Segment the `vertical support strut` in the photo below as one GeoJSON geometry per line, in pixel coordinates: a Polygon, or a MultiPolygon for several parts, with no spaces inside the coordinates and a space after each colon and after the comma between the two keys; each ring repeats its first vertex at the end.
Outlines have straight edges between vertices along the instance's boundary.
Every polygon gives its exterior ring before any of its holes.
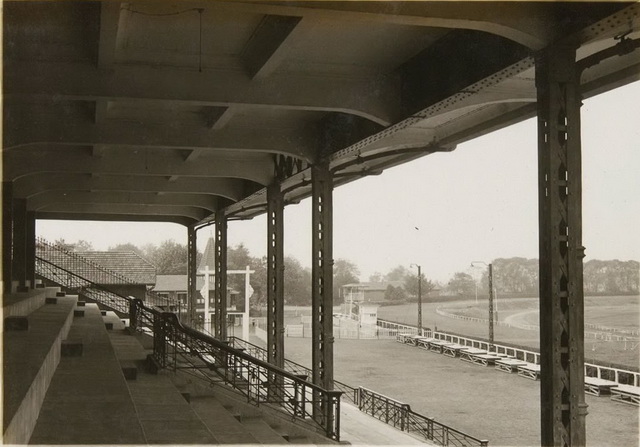
{"type": "Polygon", "coordinates": [[[214,271],[215,279],[215,334],[218,339],[223,340],[227,340],[227,242],[227,218],[223,211],[216,212],[216,222],[215,255],[214,253],[215,265],[214,271]]]}
{"type": "Polygon", "coordinates": [[[584,303],[582,280],[584,249],[582,245],[580,106],[579,78],[575,62],[575,46],[557,46],[545,51],[536,62],[536,80],[538,96],[539,235],[540,271],[541,421],[541,444],[545,446],[582,446],[586,444],[585,425],[586,407],[584,396],[584,303]]]}
{"type": "MultiPolygon", "coordinates": [[[[332,198],[333,182],[327,161],[312,166],[312,316],[312,369],[313,383],[327,390],[333,390],[333,306],[333,293],[332,224],[332,198]]],[[[327,402],[322,402],[321,405],[314,405],[314,415],[317,419],[323,415],[327,402]]],[[[318,403],[318,398],[314,396],[314,402],[318,403]]]]}
{"type": "Polygon", "coordinates": [[[267,305],[268,309],[267,320],[268,329],[267,338],[267,348],[268,362],[282,368],[284,367],[284,248],[284,196],[279,183],[275,183],[267,188],[268,213],[267,222],[268,239],[267,254],[268,263],[267,268],[267,305]]]}
{"type": "Polygon", "coordinates": [[[194,225],[188,227],[188,245],[187,247],[188,251],[187,258],[188,273],[187,277],[188,285],[188,291],[187,314],[186,320],[190,326],[194,327],[196,320],[196,312],[198,293],[196,282],[197,280],[197,232],[194,225]]]}
{"type": "Polygon", "coordinates": [[[20,198],[14,198],[13,203],[13,276],[18,281],[19,291],[23,291],[26,286],[27,273],[26,268],[26,230],[27,208],[26,199],[20,198]]]}
{"type": "Polygon", "coordinates": [[[34,211],[27,211],[26,218],[26,252],[25,256],[26,264],[26,278],[29,283],[31,288],[35,288],[36,270],[35,266],[36,258],[36,220],[34,211]]]}
{"type": "Polygon", "coordinates": [[[492,263],[488,263],[488,275],[489,297],[489,344],[491,350],[494,344],[494,301],[493,278],[493,268],[492,263]]]}
{"type": "Polygon", "coordinates": [[[2,261],[3,269],[2,276],[4,293],[11,293],[13,275],[12,270],[13,236],[13,219],[12,215],[13,211],[13,184],[10,182],[2,182],[2,261]]]}

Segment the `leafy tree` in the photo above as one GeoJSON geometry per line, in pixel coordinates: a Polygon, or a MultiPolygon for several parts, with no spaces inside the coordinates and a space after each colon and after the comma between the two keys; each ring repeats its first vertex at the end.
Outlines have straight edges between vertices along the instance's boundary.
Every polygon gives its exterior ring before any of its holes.
{"type": "Polygon", "coordinates": [[[385,280],[389,282],[394,281],[404,281],[405,277],[411,273],[406,267],[402,265],[398,265],[385,275],[385,280]]]}
{"type": "Polygon", "coordinates": [[[386,301],[405,301],[407,298],[407,294],[405,290],[401,287],[395,287],[390,284],[387,288],[385,292],[385,297],[384,297],[386,301]]]}
{"type": "Polygon", "coordinates": [[[74,243],[67,242],[62,238],[61,238],[54,241],[54,244],[63,248],[69,251],[81,252],[82,251],[93,251],[93,247],[91,242],[84,240],[79,240],[74,243]]]}
{"type": "Polygon", "coordinates": [[[311,270],[303,267],[297,259],[290,257],[285,257],[284,264],[285,264],[284,277],[284,289],[285,303],[296,305],[309,305],[311,302],[311,270]]]}
{"type": "Polygon", "coordinates": [[[468,274],[463,272],[457,272],[449,282],[448,287],[451,292],[455,294],[462,295],[470,295],[474,293],[475,289],[475,282],[472,277],[468,274]]]}
{"type": "Polygon", "coordinates": [[[144,252],[142,248],[140,248],[132,243],[126,243],[122,244],[118,244],[114,246],[110,246],[107,251],[114,252],[133,252],[143,257],[145,257],[144,252]]]}
{"type": "Polygon", "coordinates": [[[145,254],[147,260],[156,266],[157,274],[187,274],[188,266],[187,268],[188,251],[187,246],[178,243],[173,240],[167,240],[162,242],[159,246],[146,247],[145,254]]]}
{"type": "Polygon", "coordinates": [[[368,281],[374,283],[381,283],[385,280],[384,279],[383,275],[379,272],[374,272],[371,276],[370,274],[368,281]]]}
{"type": "MultiPolygon", "coordinates": [[[[418,296],[419,289],[418,286],[418,279],[417,275],[407,275],[404,279],[404,288],[407,293],[411,296],[418,296]]],[[[421,273],[421,293],[422,297],[426,296],[430,292],[436,288],[435,284],[431,281],[425,278],[424,273],[421,273]]]]}
{"type": "Polygon", "coordinates": [[[338,259],[334,262],[333,269],[333,298],[335,304],[342,302],[342,299],[339,294],[340,288],[346,284],[355,283],[359,282],[359,276],[360,272],[355,264],[345,259],[338,259]]]}

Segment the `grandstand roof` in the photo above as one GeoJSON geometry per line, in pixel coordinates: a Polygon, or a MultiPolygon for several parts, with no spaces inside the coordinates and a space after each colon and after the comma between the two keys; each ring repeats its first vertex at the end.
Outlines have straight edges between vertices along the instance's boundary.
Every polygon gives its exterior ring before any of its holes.
{"type": "Polygon", "coordinates": [[[111,271],[124,276],[128,278],[135,283],[148,285],[152,285],[156,283],[156,267],[152,264],[137,254],[133,252],[97,251],[87,251],[85,252],[76,252],[76,254],[111,271]]]}

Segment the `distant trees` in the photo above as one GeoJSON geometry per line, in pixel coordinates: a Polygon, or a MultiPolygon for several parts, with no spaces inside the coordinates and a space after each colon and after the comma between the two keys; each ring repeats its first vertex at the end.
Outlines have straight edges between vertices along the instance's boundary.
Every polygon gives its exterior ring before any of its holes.
{"type": "Polygon", "coordinates": [[[386,301],[394,301],[399,302],[406,301],[407,297],[407,293],[404,288],[400,286],[395,288],[393,285],[389,284],[386,289],[384,297],[386,301]]]}
{"type": "Polygon", "coordinates": [[[590,260],[584,264],[584,268],[583,272],[585,293],[616,295],[617,294],[639,293],[640,273],[640,262],[632,260],[628,261],[611,260],[607,261],[595,260],[590,260]]]}
{"type": "Polygon", "coordinates": [[[81,252],[82,251],[93,251],[93,247],[90,241],[83,240],[79,240],[75,243],[67,242],[62,238],[61,238],[54,241],[54,244],[64,248],[69,251],[81,252]]]}
{"type": "Polygon", "coordinates": [[[474,280],[472,276],[466,273],[462,272],[457,272],[449,282],[447,287],[450,293],[457,295],[471,295],[475,293],[475,289],[476,285],[474,280]]]}

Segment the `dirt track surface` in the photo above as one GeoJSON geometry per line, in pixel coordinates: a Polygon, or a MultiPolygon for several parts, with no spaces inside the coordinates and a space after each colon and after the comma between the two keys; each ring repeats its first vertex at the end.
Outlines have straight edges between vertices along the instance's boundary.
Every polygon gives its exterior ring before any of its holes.
{"type": "MultiPolygon", "coordinates": [[[[540,445],[540,428],[539,383],[519,376],[500,372],[488,367],[483,367],[388,340],[343,340],[335,340],[335,378],[353,386],[363,386],[410,404],[412,409],[474,436],[488,439],[491,446],[507,446],[540,445]]],[[[638,445],[639,414],[638,407],[610,401],[608,397],[587,396],[588,411],[587,422],[587,441],[589,446],[611,446],[622,447],[638,445]]],[[[286,357],[309,367],[311,363],[311,339],[285,338],[286,357]]]]}

